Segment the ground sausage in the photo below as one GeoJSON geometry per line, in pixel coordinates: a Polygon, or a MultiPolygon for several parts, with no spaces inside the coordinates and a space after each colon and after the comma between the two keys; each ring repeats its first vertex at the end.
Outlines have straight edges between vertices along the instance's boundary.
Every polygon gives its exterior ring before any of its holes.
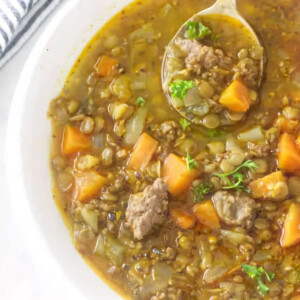
{"type": "Polygon", "coordinates": [[[244,194],[237,194],[233,195],[228,192],[224,191],[220,191],[215,193],[213,197],[213,202],[218,215],[223,222],[228,225],[235,226],[241,226],[247,229],[251,228],[253,221],[255,210],[257,207],[256,202],[251,198],[244,194]]]}
{"type": "Polygon", "coordinates": [[[175,41],[175,43],[180,50],[186,57],[185,61],[187,68],[197,74],[201,73],[203,69],[208,70],[212,69],[214,66],[218,65],[223,68],[228,68],[231,64],[233,60],[229,57],[225,56],[222,50],[207,46],[203,45],[197,41],[193,40],[177,38],[175,41]]]}
{"type": "Polygon", "coordinates": [[[162,224],[165,218],[168,205],[168,187],[166,183],[161,179],[156,179],[154,183],[144,189],[143,193],[131,195],[129,201],[128,206],[126,212],[126,225],[131,227],[133,231],[134,237],[139,240],[143,239],[143,237],[152,231],[152,229],[162,224]]]}

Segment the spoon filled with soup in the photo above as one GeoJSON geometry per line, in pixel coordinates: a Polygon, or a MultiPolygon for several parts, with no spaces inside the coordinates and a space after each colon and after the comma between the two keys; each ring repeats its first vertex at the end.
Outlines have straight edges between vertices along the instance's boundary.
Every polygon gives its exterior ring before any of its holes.
{"type": "Polygon", "coordinates": [[[237,12],[235,0],[219,0],[211,7],[193,16],[181,27],[167,47],[162,67],[162,78],[163,88],[170,103],[180,114],[195,124],[200,124],[207,128],[212,129],[222,126],[234,125],[245,119],[247,111],[257,102],[257,91],[261,83],[263,70],[263,50],[257,37],[251,27],[237,12]]]}

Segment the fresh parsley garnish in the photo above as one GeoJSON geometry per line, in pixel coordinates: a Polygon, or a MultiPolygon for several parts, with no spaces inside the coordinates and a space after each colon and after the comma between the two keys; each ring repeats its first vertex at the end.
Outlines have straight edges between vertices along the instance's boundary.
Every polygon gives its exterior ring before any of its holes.
{"type": "Polygon", "coordinates": [[[171,96],[174,98],[179,98],[183,100],[185,97],[187,93],[187,91],[195,87],[195,83],[192,81],[181,80],[177,80],[169,84],[171,93],[171,96]]]}
{"type": "Polygon", "coordinates": [[[189,153],[187,153],[186,162],[188,169],[190,170],[194,169],[198,167],[198,164],[194,158],[193,160],[189,153]]]}
{"type": "Polygon", "coordinates": [[[196,22],[188,21],[187,24],[186,37],[190,39],[202,39],[207,36],[211,34],[211,30],[200,22],[196,22]]]}
{"type": "Polygon", "coordinates": [[[187,130],[185,129],[191,125],[191,124],[192,123],[185,118],[181,118],[179,122],[183,129],[183,130],[187,130]]]}
{"type": "Polygon", "coordinates": [[[258,166],[251,160],[248,160],[242,164],[236,168],[236,169],[231,172],[227,173],[214,173],[214,175],[222,179],[224,179],[227,185],[222,187],[224,188],[222,189],[236,189],[243,190],[249,193],[251,191],[243,185],[244,177],[244,175],[240,172],[239,171],[243,168],[247,168],[255,172],[255,170],[258,166]]]}
{"type": "Polygon", "coordinates": [[[199,184],[192,189],[193,194],[194,198],[193,197],[194,202],[198,203],[204,200],[204,196],[212,192],[214,187],[213,187],[212,183],[208,182],[203,182],[199,184]]]}
{"type": "Polygon", "coordinates": [[[136,104],[140,106],[144,106],[146,102],[144,98],[142,97],[138,97],[136,101],[136,104]]]}
{"type": "Polygon", "coordinates": [[[263,297],[265,295],[268,293],[269,289],[262,281],[262,276],[265,275],[268,281],[271,281],[275,276],[275,274],[273,273],[267,272],[261,267],[258,268],[254,266],[243,264],[242,265],[242,270],[246,272],[252,279],[254,278],[257,280],[258,284],[259,291],[263,297]]]}
{"type": "Polygon", "coordinates": [[[219,129],[211,129],[207,132],[207,136],[212,137],[218,137],[222,136],[226,134],[226,132],[219,129]]]}

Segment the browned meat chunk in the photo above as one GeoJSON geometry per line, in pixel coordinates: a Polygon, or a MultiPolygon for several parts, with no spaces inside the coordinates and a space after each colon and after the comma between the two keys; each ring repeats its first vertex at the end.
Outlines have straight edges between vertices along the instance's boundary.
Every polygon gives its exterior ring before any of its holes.
{"type": "Polygon", "coordinates": [[[174,41],[177,46],[186,57],[185,62],[188,69],[196,73],[196,74],[200,74],[204,68],[205,70],[209,70],[218,65],[223,68],[227,68],[232,64],[232,59],[224,55],[223,51],[219,49],[215,49],[212,47],[206,46],[194,40],[184,39],[178,38],[174,41]]]}
{"type": "Polygon", "coordinates": [[[241,60],[237,66],[234,70],[239,73],[246,85],[254,87],[252,86],[255,86],[257,84],[258,72],[259,71],[257,66],[256,63],[252,60],[248,58],[244,58],[246,59],[241,60]]]}
{"type": "Polygon", "coordinates": [[[144,189],[143,193],[132,195],[130,197],[128,205],[126,212],[126,224],[133,229],[133,233],[135,238],[141,240],[146,235],[150,233],[152,229],[162,224],[165,218],[168,205],[168,187],[166,183],[161,179],[156,179],[154,183],[144,189]]]}
{"type": "Polygon", "coordinates": [[[257,207],[256,202],[251,198],[243,194],[239,195],[233,195],[228,192],[224,191],[220,191],[215,193],[213,197],[213,202],[218,215],[222,221],[226,224],[230,226],[240,226],[244,227],[248,229],[252,226],[255,210],[257,207]]]}
{"type": "Polygon", "coordinates": [[[168,142],[173,142],[183,134],[183,132],[181,126],[176,122],[172,120],[168,121],[166,121],[162,123],[158,126],[155,126],[154,129],[158,138],[162,138],[168,142]]]}

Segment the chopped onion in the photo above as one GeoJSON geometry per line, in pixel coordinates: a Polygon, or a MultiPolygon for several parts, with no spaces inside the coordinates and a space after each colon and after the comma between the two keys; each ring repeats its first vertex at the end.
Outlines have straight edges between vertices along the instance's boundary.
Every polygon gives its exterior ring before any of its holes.
{"type": "Polygon", "coordinates": [[[241,148],[239,146],[237,141],[233,136],[229,136],[227,139],[226,144],[226,151],[235,152],[243,152],[241,148]]]}
{"type": "Polygon", "coordinates": [[[153,23],[146,23],[141,27],[135,30],[131,33],[130,32],[129,39],[131,40],[144,39],[149,40],[153,40],[155,36],[154,30],[152,24],[153,23]]]}
{"type": "Polygon", "coordinates": [[[133,117],[128,120],[126,124],[126,132],[124,138],[125,143],[128,144],[135,144],[140,136],[143,130],[148,111],[146,107],[140,107],[136,112],[133,116],[133,117]]]}
{"type": "Polygon", "coordinates": [[[174,7],[169,3],[166,4],[161,8],[159,12],[159,16],[164,18],[168,16],[173,10],[174,12],[174,7]]]}
{"type": "Polygon", "coordinates": [[[228,230],[221,230],[221,232],[224,238],[225,238],[233,244],[236,245],[243,243],[247,238],[248,237],[244,234],[235,232],[228,230]]]}
{"type": "Polygon", "coordinates": [[[83,217],[84,222],[92,228],[94,232],[98,232],[98,215],[96,211],[83,208],[81,211],[82,219],[83,217]]]}
{"type": "Polygon", "coordinates": [[[173,268],[170,266],[164,263],[158,263],[153,267],[152,272],[152,277],[154,281],[157,280],[163,281],[167,283],[171,279],[173,272],[173,268]]]}
{"type": "Polygon", "coordinates": [[[254,254],[253,259],[255,261],[260,262],[265,261],[271,259],[272,259],[272,255],[268,252],[270,251],[260,250],[259,250],[254,254]]]}
{"type": "Polygon", "coordinates": [[[140,295],[141,299],[149,299],[151,295],[164,288],[167,287],[172,277],[174,272],[173,268],[165,263],[158,263],[153,267],[152,272],[152,277],[147,277],[140,288],[140,295]]]}
{"type": "Polygon", "coordinates": [[[162,281],[156,280],[158,281],[153,281],[151,277],[146,277],[146,278],[141,286],[140,285],[139,292],[140,295],[139,295],[141,299],[150,299],[151,295],[155,294],[155,293],[164,288],[169,284],[164,281],[162,281]]]}
{"type": "Polygon", "coordinates": [[[105,252],[105,244],[104,237],[100,234],[99,234],[96,244],[94,251],[94,253],[95,253],[99,255],[103,256],[105,252]]]}
{"type": "Polygon", "coordinates": [[[217,266],[212,267],[206,270],[203,275],[203,281],[205,281],[207,283],[212,283],[223,276],[229,269],[229,267],[226,267],[221,265],[217,265],[217,266]]]}
{"type": "Polygon", "coordinates": [[[126,251],[125,247],[117,240],[112,238],[113,237],[108,237],[107,242],[105,245],[106,255],[114,265],[120,266],[122,264],[125,251],[126,251]]]}
{"type": "Polygon", "coordinates": [[[248,142],[253,142],[260,141],[265,139],[265,136],[261,127],[262,126],[258,126],[251,129],[241,133],[238,135],[238,139],[241,141],[248,142]]]}

